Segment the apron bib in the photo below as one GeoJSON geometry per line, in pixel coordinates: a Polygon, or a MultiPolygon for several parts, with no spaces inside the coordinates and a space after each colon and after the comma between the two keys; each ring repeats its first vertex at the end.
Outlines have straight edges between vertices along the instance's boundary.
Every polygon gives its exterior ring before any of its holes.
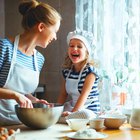
{"type": "MultiPolygon", "coordinates": [[[[71,95],[69,96],[73,99],[69,101],[64,104],[64,111],[72,111],[72,110],[74,107],[80,95],[79,91],[78,90],[78,84],[80,80],[82,73],[85,67],[85,65],[80,72],[79,77],[78,75],[78,79],[73,79],[69,78],[71,71],[71,69],[69,72],[66,78],[66,90],[68,95],[71,95]]],[[[87,106],[88,106],[90,102],[87,103],[87,101],[84,106],[85,109],[86,107],[87,106]]]]}
{"type": "MultiPolygon", "coordinates": [[[[39,79],[39,74],[36,55],[36,51],[34,49],[34,59],[35,67],[36,71],[31,70],[19,64],[17,64],[16,59],[18,46],[19,40],[20,35],[16,36],[14,44],[13,56],[11,62],[11,64],[7,79],[5,84],[3,88],[10,89],[25,95],[34,92],[38,85],[39,79]]],[[[0,102],[0,125],[6,125],[15,124],[20,122],[17,117],[15,113],[15,105],[18,103],[14,100],[9,100],[1,99],[0,102]]]]}

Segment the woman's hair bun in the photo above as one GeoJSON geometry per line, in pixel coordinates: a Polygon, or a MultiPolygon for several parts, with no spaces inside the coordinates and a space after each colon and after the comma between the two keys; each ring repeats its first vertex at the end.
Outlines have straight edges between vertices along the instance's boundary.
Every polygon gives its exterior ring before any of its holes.
{"type": "Polygon", "coordinates": [[[19,5],[19,12],[23,15],[24,15],[31,9],[36,7],[36,6],[40,3],[35,0],[22,0],[19,5]]]}

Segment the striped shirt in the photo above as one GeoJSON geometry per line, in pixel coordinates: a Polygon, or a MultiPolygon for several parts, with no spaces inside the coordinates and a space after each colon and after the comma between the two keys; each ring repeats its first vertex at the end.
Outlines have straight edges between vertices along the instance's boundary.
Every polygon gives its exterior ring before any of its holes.
{"type": "MultiPolygon", "coordinates": [[[[93,101],[87,108],[94,111],[95,113],[99,113],[100,109],[100,105],[98,97],[99,97],[99,93],[98,88],[99,77],[97,73],[97,70],[91,65],[87,64],[82,73],[80,80],[78,84],[78,89],[79,93],[81,93],[85,79],[88,74],[92,73],[96,76],[95,81],[93,84],[92,88],[88,96],[87,100],[90,99],[90,100],[93,99],[93,101]]],[[[71,72],[69,76],[70,79],[78,79],[80,73],[78,72],[71,71],[71,72]]],[[[62,73],[65,79],[67,78],[65,77],[67,77],[70,70],[71,69],[65,69],[61,71],[63,72],[62,73]]]]}
{"type": "MultiPolygon", "coordinates": [[[[3,87],[5,84],[9,71],[11,64],[11,62],[13,54],[14,44],[13,44],[7,39],[0,39],[0,87],[3,87]]],[[[28,56],[22,53],[21,51],[17,50],[17,54],[16,61],[17,63],[22,65],[29,69],[36,71],[35,66],[34,59],[34,55],[32,56],[28,56]]],[[[36,51],[36,54],[38,66],[38,70],[41,71],[43,65],[45,60],[43,55],[40,52],[36,51]]]]}

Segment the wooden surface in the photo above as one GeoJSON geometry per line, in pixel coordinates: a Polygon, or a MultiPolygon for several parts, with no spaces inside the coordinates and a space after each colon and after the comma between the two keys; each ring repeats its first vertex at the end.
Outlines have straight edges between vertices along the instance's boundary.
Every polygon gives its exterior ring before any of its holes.
{"type": "MultiPolygon", "coordinates": [[[[16,136],[16,140],[67,140],[69,139],[65,136],[69,133],[73,132],[69,127],[68,125],[64,124],[56,124],[46,129],[40,130],[33,130],[23,125],[9,126],[6,128],[12,128],[16,130],[18,128],[20,128],[21,132],[16,136]]],[[[124,125],[119,128],[121,129],[115,130],[103,129],[98,132],[104,133],[108,135],[108,137],[103,140],[140,140],[140,130],[136,130],[132,129],[130,125],[128,124],[124,124],[124,125]]]]}
{"type": "Polygon", "coordinates": [[[107,140],[140,140],[140,130],[136,130],[132,129],[130,125],[126,124],[124,124],[124,125],[119,128],[121,129],[115,130],[117,129],[113,130],[112,128],[112,130],[106,129],[100,131],[103,133],[108,134],[108,138],[104,139],[107,140]]]}

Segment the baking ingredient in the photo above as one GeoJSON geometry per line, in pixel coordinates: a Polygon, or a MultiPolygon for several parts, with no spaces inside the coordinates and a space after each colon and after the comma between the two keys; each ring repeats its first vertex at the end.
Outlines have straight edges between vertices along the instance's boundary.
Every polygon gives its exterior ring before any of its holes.
{"type": "Polygon", "coordinates": [[[9,135],[11,135],[15,133],[15,130],[13,129],[9,129],[8,132],[9,135]]]}
{"type": "Polygon", "coordinates": [[[77,138],[85,138],[83,139],[90,138],[100,138],[101,136],[98,132],[97,133],[95,129],[91,129],[85,128],[87,129],[81,129],[75,133],[74,137],[77,138]]]}
{"type": "Polygon", "coordinates": [[[16,131],[13,129],[9,129],[8,131],[8,129],[4,127],[0,127],[0,140],[14,140],[15,139],[15,135],[20,132],[20,129],[17,129],[16,131]]]}

